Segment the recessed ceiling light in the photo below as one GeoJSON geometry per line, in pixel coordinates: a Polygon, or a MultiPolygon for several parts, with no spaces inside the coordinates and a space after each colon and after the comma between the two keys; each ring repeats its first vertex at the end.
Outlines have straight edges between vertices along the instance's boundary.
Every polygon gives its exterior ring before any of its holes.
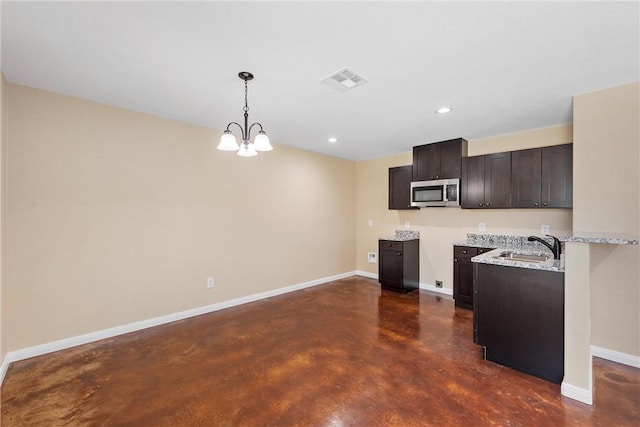
{"type": "Polygon", "coordinates": [[[337,138],[333,137],[332,137],[328,139],[328,142],[331,143],[335,143],[337,142],[337,138]]]}
{"type": "Polygon", "coordinates": [[[440,114],[444,114],[448,113],[452,111],[452,108],[448,106],[442,106],[436,110],[436,113],[440,114]]]}

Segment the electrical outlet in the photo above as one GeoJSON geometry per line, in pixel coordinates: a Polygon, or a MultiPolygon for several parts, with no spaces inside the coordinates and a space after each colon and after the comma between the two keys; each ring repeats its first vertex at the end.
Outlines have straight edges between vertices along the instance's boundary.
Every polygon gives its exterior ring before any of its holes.
{"type": "Polygon", "coordinates": [[[373,221],[374,220],[370,219],[368,221],[368,226],[371,227],[373,226],[373,221]]]}
{"type": "Polygon", "coordinates": [[[207,277],[207,288],[213,288],[214,286],[214,279],[213,277],[209,277],[208,279],[207,277]]]}
{"type": "Polygon", "coordinates": [[[442,288],[443,286],[443,282],[441,281],[436,280],[436,288],[442,288]]]}
{"type": "Polygon", "coordinates": [[[541,233],[544,234],[549,234],[549,225],[541,225],[541,233]]]}
{"type": "Polygon", "coordinates": [[[411,224],[410,225],[410,221],[405,221],[404,226],[406,229],[410,228],[411,224]]]}
{"type": "Polygon", "coordinates": [[[485,223],[480,223],[479,222],[478,227],[479,232],[483,232],[486,230],[486,226],[485,223]]]}
{"type": "Polygon", "coordinates": [[[377,262],[376,255],[376,253],[369,252],[368,255],[368,262],[374,264],[377,262]]]}

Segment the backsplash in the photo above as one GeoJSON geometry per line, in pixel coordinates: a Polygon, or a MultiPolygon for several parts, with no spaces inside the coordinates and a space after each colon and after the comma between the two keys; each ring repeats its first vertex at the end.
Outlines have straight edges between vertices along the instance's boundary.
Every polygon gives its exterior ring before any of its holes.
{"type": "Polygon", "coordinates": [[[420,233],[419,231],[409,230],[395,230],[395,233],[396,239],[401,240],[408,240],[419,239],[420,237],[420,233]]]}
{"type": "MultiPolygon", "coordinates": [[[[537,251],[545,251],[549,250],[545,246],[538,242],[531,242],[527,240],[529,236],[503,235],[492,235],[469,233],[467,235],[467,243],[475,246],[493,248],[506,248],[526,250],[537,251]]],[[[543,237],[548,243],[553,244],[553,238],[543,237]]],[[[564,244],[562,244],[563,248],[564,250],[564,244]]]]}

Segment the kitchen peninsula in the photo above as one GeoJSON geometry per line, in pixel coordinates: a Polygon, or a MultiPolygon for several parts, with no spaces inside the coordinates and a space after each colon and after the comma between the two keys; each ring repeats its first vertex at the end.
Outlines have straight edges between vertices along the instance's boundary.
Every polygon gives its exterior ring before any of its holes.
{"type": "Polygon", "coordinates": [[[564,348],[564,270],[563,259],[557,259],[542,245],[523,236],[482,236],[477,239],[493,242],[491,246],[499,246],[493,250],[472,258],[474,265],[474,342],[484,347],[485,359],[560,384],[563,378],[564,348]]]}

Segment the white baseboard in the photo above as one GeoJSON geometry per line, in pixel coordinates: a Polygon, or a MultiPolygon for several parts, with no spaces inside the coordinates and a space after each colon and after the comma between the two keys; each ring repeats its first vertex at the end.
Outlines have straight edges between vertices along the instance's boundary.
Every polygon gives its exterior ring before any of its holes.
{"type": "Polygon", "coordinates": [[[145,320],[98,331],[86,334],[9,352],[5,356],[0,367],[0,386],[3,381],[9,365],[13,362],[77,346],[120,335],[180,320],[263,299],[299,290],[356,275],[355,271],[348,272],[310,281],[226,301],[145,320]]]}
{"type": "Polygon", "coordinates": [[[7,371],[10,364],[14,360],[10,360],[10,354],[6,354],[0,365],[0,385],[2,385],[4,379],[7,371]]]}
{"type": "Polygon", "coordinates": [[[593,403],[592,391],[585,389],[563,382],[561,385],[561,393],[562,395],[581,402],[590,405],[594,404],[593,403]]]}
{"type": "Polygon", "coordinates": [[[611,361],[622,364],[637,368],[640,368],[640,357],[596,346],[590,346],[591,355],[594,356],[611,361]]]}
{"type": "Polygon", "coordinates": [[[377,280],[378,278],[378,274],[366,272],[366,271],[357,270],[355,273],[356,274],[365,277],[377,280]]]}
{"type": "Polygon", "coordinates": [[[430,284],[426,284],[420,283],[420,289],[422,289],[433,292],[447,295],[452,297],[453,293],[453,289],[445,288],[440,288],[430,284]]]}
{"type": "MultiPolygon", "coordinates": [[[[448,288],[439,288],[433,285],[421,283],[419,285],[420,289],[426,290],[451,296],[453,295],[453,290],[448,288]]],[[[378,278],[378,274],[357,270],[355,274],[362,276],[377,280],[378,278]]]]}

